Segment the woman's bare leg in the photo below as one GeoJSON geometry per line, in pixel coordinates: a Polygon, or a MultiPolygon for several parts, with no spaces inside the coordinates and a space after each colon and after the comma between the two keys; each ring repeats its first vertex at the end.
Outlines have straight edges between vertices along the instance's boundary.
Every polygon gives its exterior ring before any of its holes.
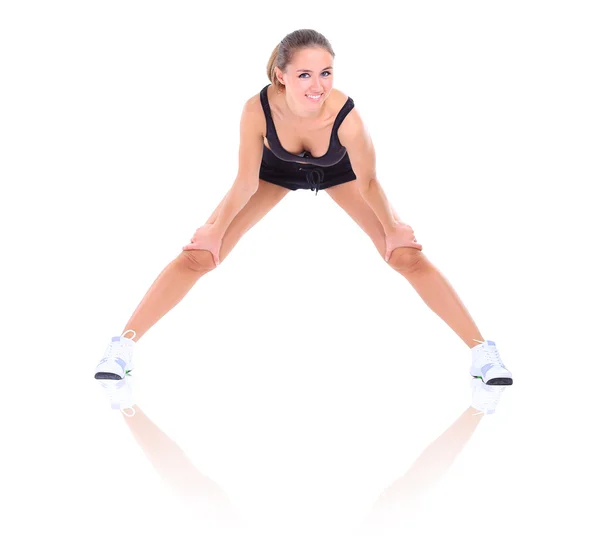
{"type": "MultiPolygon", "coordinates": [[[[149,289],[123,329],[121,334],[130,329],[135,331],[134,341],[138,341],[150,328],[183,299],[200,277],[215,268],[212,254],[206,250],[187,250],[182,252],[164,268],[149,289]]],[[[219,255],[221,264],[245,232],[249,230],[277,204],[290,190],[259,179],[259,187],[244,207],[235,217],[224,234],[219,255]]],[[[206,223],[212,223],[217,216],[223,201],[220,203],[206,223]]],[[[129,332],[127,337],[133,336],[129,332]]]]}
{"type": "MultiPolygon", "coordinates": [[[[431,310],[435,312],[464,342],[470,348],[481,345],[473,339],[483,340],[481,333],[467,309],[449,282],[419,249],[407,247],[395,248],[387,264],[404,276],[431,310]]],[[[325,190],[337,204],[341,206],[360,227],[369,235],[381,256],[385,256],[385,233],[380,221],[374,212],[360,194],[356,181],[353,181],[326,189],[325,190]]],[[[394,210],[395,220],[401,221],[394,210]]]]}

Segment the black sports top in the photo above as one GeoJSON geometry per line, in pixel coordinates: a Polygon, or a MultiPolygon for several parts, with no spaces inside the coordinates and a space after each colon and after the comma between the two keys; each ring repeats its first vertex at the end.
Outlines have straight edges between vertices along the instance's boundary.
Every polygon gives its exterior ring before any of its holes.
{"type": "Polygon", "coordinates": [[[299,155],[293,154],[284,149],[279,141],[273,121],[270,108],[267,97],[267,89],[271,84],[264,86],[260,93],[260,97],[266,120],[267,132],[266,136],[270,149],[263,144],[264,149],[271,152],[279,159],[290,162],[299,162],[300,157],[310,164],[324,167],[331,166],[340,162],[347,152],[345,147],[341,145],[337,132],[342,122],[346,116],[354,107],[354,101],[349,97],[344,105],[339,112],[334,122],[328,149],[325,155],[318,157],[313,157],[310,152],[306,151],[299,155]]]}

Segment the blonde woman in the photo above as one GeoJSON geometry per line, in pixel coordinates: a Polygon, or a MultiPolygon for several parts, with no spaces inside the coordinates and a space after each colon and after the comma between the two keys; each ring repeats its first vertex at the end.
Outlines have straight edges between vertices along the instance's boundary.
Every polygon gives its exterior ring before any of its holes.
{"type": "Polygon", "coordinates": [[[450,284],[423,253],[412,228],[401,220],[388,201],[376,174],[375,151],[366,127],[351,98],[332,86],[334,53],[329,42],[322,34],[310,29],[301,29],[286,35],[273,52],[266,68],[270,83],[245,103],[241,118],[238,174],[233,185],[205,224],[197,230],[179,255],[167,265],[152,285],[125,326],[121,335],[113,337],[94,373],[97,379],[121,379],[133,369],[132,360],[135,343],[160,319],[180,301],[203,275],[215,269],[228,255],[243,235],[291,191],[302,189],[325,192],[344,209],[372,240],[382,258],[395,270],[407,279],[427,305],[465,342],[472,352],[471,376],[480,377],[487,385],[512,385],[512,374],[504,365],[494,342],[485,340],[465,307],[450,284]]]}

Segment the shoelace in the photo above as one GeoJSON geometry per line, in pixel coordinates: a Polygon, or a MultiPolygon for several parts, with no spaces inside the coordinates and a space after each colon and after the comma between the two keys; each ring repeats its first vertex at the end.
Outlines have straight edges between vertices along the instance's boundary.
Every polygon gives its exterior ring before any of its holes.
{"type": "Polygon", "coordinates": [[[316,167],[311,167],[307,168],[298,168],[302,171],[307,171],[306,176],[307,182],[311,185],[310,190],[314,191],[316,190],[315,196],[317,195],[320,188],[321,184],[324,180],[325,176],[323,169],[316,167]]]}
{"type": "MultiPolygon", "coordinates": [[[[498,365],[504,368],[506,368],[502,361],[501,361],[497,347],[486,344],[483,350],[482,349],[486,362],[498,365]]],[[[475,339],[473,340],[482,344],[486,342],[475,339]]]]}
{"type": "Polygon", "coordinates": [[[102,360],[104,361],[111,358],[115,358],[122,354],[124,347],[118,342],[111,342],[107,348],[104,356],[102,360]]]}
{"type": "MultiPolygon", "coordinates": [[[[108,346],[105,353],[103,359],[102,357],[102,362],[112,357],[115,357],[122,354],[123,350],[129,349],[120,342],[113,342],[111,341],[108,346]]],[[[131,340],[136,336],[136,332],[131,329],[124,332],[120,337],[124,337],[126,333],[131,331],[135,334],[131,337],[127,339],[131,340]]]]}

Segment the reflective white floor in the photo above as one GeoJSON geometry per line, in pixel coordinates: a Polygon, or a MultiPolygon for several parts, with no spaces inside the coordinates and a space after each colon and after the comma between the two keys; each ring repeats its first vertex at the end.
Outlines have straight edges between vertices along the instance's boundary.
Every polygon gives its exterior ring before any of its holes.
{"type": "Polygon", "coordinates": [[[515,342],[504,350],[504,360],[515,374],[515,383],[503,391],[493,414],[476,415],[467,364],[468,352],[436,330],[440,340],[418,350],[409,338],[386,357],[364,357],[368,342],[349,338],[350,346],[342,347],[339,332],[317,353],[308,341],[285,353],[256,341],[244,348],[235,342],[203,357],[185,352],[196,343],[187,332],[178,337],[175,319],[154,335],[148,334],[137,347],[136,368],[128,381],[136,413],[130,418],[111,408],[100,383],[92,379],[90,363],[99,354],[75,335],[63,332],[70,354],[45,361],[49,368],[73,359],[75,351],[82,363],[64,378],[23,378],[8,385],[19,396],[12,401],[3,485],[13,509],[5,529],[25,543],[54,533],[68,542],[133,542],[169,540],[175,542],[246,542],[250,541],[391,542],[400,536],[426,543],[445,536],[463,542],[505,542],[517,531],[521,540],[574,537],[579,542],[594,542],[598,451],[594,404],[584,378],[565,370],[559,380],[549,342],[515,342]]]}

